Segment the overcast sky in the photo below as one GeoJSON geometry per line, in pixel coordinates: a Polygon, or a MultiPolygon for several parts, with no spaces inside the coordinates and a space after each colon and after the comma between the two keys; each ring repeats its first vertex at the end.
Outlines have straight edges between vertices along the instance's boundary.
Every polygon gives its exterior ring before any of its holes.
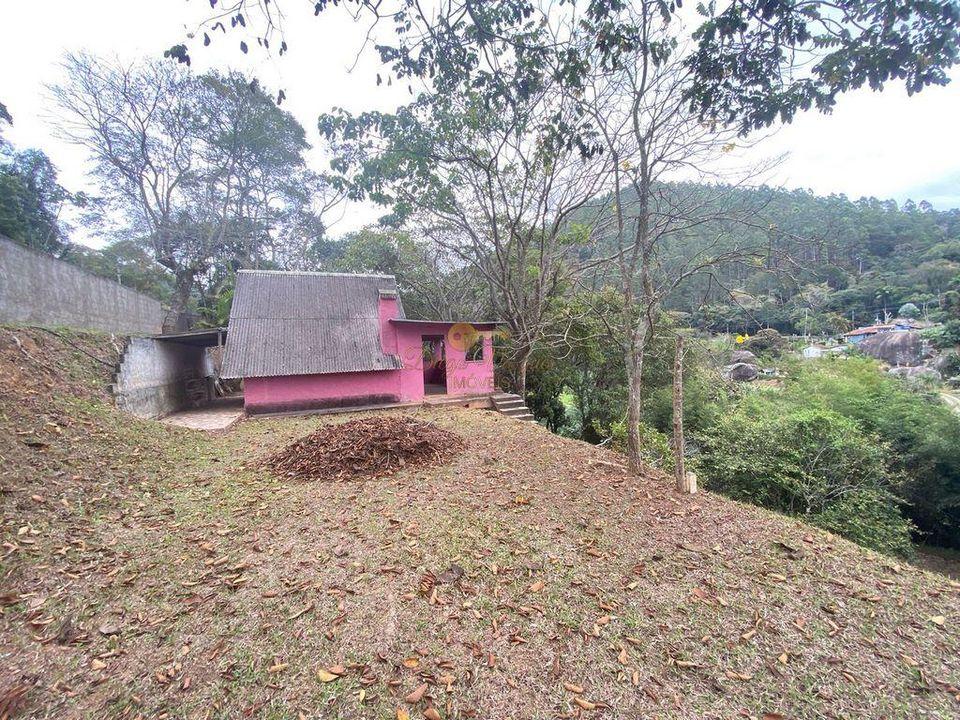
{"type": "MultiPolygon", "coordinates": [[[[832,115],[807,113],[763,143],[759,151],[766,155],[790,154],[769,180],[789,188],[807,188],[819,194],[843,193],[852,198],[869,195],[885,198],[927,200],[940,210],[960,205],[960,81],[943,88],[931,88],[911,98],[896,84],[881,93],[862,91],[845,95],[832,115]]],[[[12,113],[15,123],[4,135],[19,148],[36,147],[45,151],[59,169],[61,181],[69,190],[98,190],[87,178],[85,152],[55,138],[56,112],[43,87],[62,78],[58,63],[65,52],[83,50],[128,61],[147,55],[156,56],[182,39],[199,16],[210,9],[206,0],[51,0],[4,4],[0,26],[0,99],[12,113]]],[[[281,59],[255,51],[244,57],[236,47],[240,38],[229,36],[206,49],[193,48],[195,69],[235,67],[258,77],[269,87],[287,91],[284,106],[298,118],[315,147],[310,158],[318,170],[328,167],[316,127],[317,115],[337,105],[352,110],[391,109],[406,98],[405,91],[375,87],[376,59],[372,52],[360,53],[365,28],[338,10],[315,19],[306,2],[290,0],[285,34],[291,51],[281,59]]],[[[378,210],[354,205],[347,208],[333,232],[352,230],[376,219],[378,210]]]]}

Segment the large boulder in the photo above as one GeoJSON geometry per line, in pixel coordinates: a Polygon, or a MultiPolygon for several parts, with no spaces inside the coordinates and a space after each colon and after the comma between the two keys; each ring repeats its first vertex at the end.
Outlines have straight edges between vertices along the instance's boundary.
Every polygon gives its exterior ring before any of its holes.
{"type": "Polygon", "coordinates": [[[857,345],[858,349],[865,354],[892,365],[913,367],[920,365],[925,355],[924,343],[919,333],[914,331],[894,331],[874,335],[866,338],[857,345]]]}
{"type": "Polygon", "coordinates": [[[953,376],[960,373],[960,355],[955,351],[951,350],[938,355],[934,358],[930,365],[944,376],[953,376]]]}
{"type": "Polygon", "coordinates": [[[758,363],[757,357],[752,351],[741,349],[739,349],[732,352],[730,360],[732,364],[744,363],[754,365],[758,363]]]}
{"type": "Polygon", "coordinates": [[[728,377],[732,380],[740,382],[744,382],[751,381],[757,378],[759,371],[757,365],[741,362],[728,366],[726,370],[728,377]]]}

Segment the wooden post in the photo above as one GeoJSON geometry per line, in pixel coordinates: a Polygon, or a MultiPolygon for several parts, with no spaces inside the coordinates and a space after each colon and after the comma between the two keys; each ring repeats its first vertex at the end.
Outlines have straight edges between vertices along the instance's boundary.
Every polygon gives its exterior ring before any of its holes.
{"type": "Polygon", "coordinates": [[[675,460],[675,477],[677,490],[682,493],[696,493],[696,476],[692,473],[687,473],[685,467],[684,450],[685,446],[683,424],[683,367],[684,345],[683,336],[677,335],[676,340],[675,357],[673,373],[673,445],[675,460]]]}

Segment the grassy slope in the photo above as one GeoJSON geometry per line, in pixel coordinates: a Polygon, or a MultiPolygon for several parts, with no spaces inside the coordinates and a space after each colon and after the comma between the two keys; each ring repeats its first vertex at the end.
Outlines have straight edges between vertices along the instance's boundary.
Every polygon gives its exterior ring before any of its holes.
{"type": "MultiPolygon", "coordinates": [[[[480,411],[434,411],[421,414],[464,435],[468,450],[450,466],[350,484],[284,483],[252,467],[252,460],[333,418],[245,421],[226,434],[207,435],[130,419],[110,407],[101,390],[107,369],[54,337],[35,331],[0,329],[0,607],[0,688],[26,690],[25,717],[76,718],[290,718],[305,717],[394,718],[402,706],[416,719],[432,703],[444,718],[541,718],[565,716],[725,718],[780,713],[787,717],[957,717],[960,702],[960,585],[873,554],[800,523],[708,494],[679,497],[661,479],[629,477],[607,451],[550,435],[541,428],[480,411]],[[423,573],[439,575],[454,562],[466,571],[459,583],[441,584],[425,596],[419,592],[423,573]],[[320,682],[316,671],[339,664],[346,670],[339,680],[320,682]],[[581,698],[597,710],[581,710],[564,683],[583,686],[581,698]],[[31,355],[49,366],[43,370],[12,344],[14,332],[31,355]],[[412,706],[403,697],[425,682],[425,697],[412,706]]],[[[102,358],[113,352],[100,338],[73,338],[102,358]]]]}

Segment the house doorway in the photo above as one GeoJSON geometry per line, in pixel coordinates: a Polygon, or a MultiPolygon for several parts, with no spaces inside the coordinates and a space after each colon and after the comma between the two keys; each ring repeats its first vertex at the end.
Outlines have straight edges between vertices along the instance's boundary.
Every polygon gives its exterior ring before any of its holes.
{"type": "Polygon", "coordinates": [[[445,354],[445,344],[443,335],[422,336],[423,376],[425,395],[447,394],[447,370],[445,354]]]}

